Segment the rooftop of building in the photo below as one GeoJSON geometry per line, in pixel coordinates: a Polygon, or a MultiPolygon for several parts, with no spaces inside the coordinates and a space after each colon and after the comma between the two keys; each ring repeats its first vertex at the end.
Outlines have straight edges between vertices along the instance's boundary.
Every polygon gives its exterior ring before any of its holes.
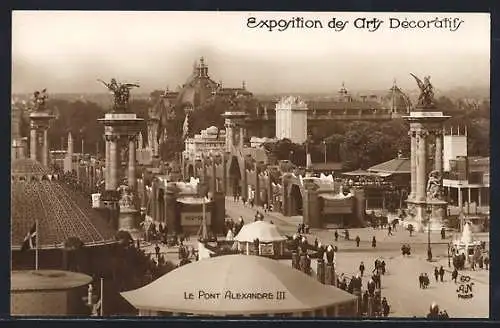
{"type": "Polygon", "coordinates": [[[38,232],[39,248],[50,248],[64,244],[68,238],[75,237],[81,240],[84,244],[89,246],[110,243],[114,242],[115,233],[98,210],[92,209],[90,203],[90,199],[77,192],[73,191],[71,187],[60,181],[40,180],[21,180],[14,179],[11,183],[11,248],[16,249],[21,246],[26,235],[38,219],[38,232]]]}
{"type": "Polygon", "coordinates": [[[55,270],[27,270],[25,271],[12,271],[10,280],[11,284],[11,291],[32,291],[55,290],[65,290],[88,285],[93,279],[89,276],[81,273],[55,270]]]}
{"type": "Polygon", "coordinates": [[[372,166],[366,171],[373,172],[381,173],[402,174],[411,174],[411,160],[408,158],[398,157],[388,161],[372,166]]]}
{"type": "Polygon", "coordinates": [[[206,315],[235,315],[248,314],[291,313],[316,310],[339,304],[350,303],[356,300],[355,296],[333,286],[323,285],[313,278],[287,265],[265,257],[246,255],[224,255],[194,262],[180,267],[170,272],[148,285],[138,289],[120,294],[137,309],[206,315]],[[273,299],[235,299],[237,293],[273,293],[273,299]],[[220,297],[208,300],[197,293],[204,292],[221,293],[220,297]],[[276,291],[282,291],[286,293],[286,297],[282,300],[276,301],[276,291]],[[191,299],[185,298],[183,293],[193,291],[197,294],[191,299]],[[234,294],[232,298],[228,293],[234,294]]]}

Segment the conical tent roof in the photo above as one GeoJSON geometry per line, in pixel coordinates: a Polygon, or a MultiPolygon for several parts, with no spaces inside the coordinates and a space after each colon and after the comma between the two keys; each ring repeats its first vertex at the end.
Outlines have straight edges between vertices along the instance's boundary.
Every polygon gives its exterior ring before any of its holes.
{"type": "Polygon", "coordinates": [[[146,286],[136,290],[120,293],[123,297],[137,309],[204,315],[230,315],[305,312],[354,301],[356,297],[333,286],[324,285],[302,272],[274,260],[263,257],[244,255],[227,255],[199,261],[179,267],[146,286]],[[285,297],[281,300],[276,298],[277,292],[285,292],[285,297]],[[273,295],[267,298],[258,297],[257,293],[273,295]],[[205,298],[208,293],[212,296],[205,298]],[[254,297],[250,298],[251,293],[254,297]]]}
{"type": "Polygon", "coordinates": [[[282,241],[287,238],[281,235],[278,229],[275,225],[268,222],[262,221],[257,221],[244,225],[234,240],[241,242],[252,242],[256,239],[262,242],[267,242],[282,241]]]}

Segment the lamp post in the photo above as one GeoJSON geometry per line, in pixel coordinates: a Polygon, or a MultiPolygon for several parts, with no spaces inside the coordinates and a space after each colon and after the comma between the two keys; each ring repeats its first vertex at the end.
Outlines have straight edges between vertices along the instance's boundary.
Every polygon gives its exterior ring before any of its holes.
{"type": "Polygon", "coordinates": [[[431,219],[432,209],[429,205],[426,209],[427,219],[428,232],[428,236],[427,255],[427,260],[430,261],[432,260],[432,253],[430,239],[430,223],[431,219]]]}
{"type": "Polygon", "coordinates": [[[327,154],[326,141],[324,140],[322,141],[324,148],[324,162],[326,165],[327,161],[327,154]]]}

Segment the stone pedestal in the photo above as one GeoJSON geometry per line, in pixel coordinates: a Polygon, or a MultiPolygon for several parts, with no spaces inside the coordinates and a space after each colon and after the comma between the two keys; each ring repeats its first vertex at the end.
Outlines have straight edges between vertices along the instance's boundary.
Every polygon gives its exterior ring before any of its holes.
{"type": "Polygon", "coordinates": [[[129,207],[120,207],[119,217],[118,224],[118,230],[122,230],[130,232],[133,237],[135,234],[139,233],[139,221],[140,215],[139,211],[129,207]]]}
{"type": "Polygon", "coordinates": [[[425,107],[421,106],[417,106],[409,115],[404,117],[410,124],[411,150],[411,192],[408,198],[407,202],[411,215],[406,221],[414,226],[417,231],[424,231],[430,216],[430,226],[431,230],[440,230],[444,222],[446,215],[446,209],[447,203],[439,200],[428,200],[427,193],[427,186],[429,179],[429,173],[432,171],[437,171],[442,180],[443,168],[443,151],[442,130],[443,124],[450,116],[445,115],[432,106],[425,107]],[[435,150],[434,154],[429,154],[428,149],[433,142],[435,146],[435,150]],[[429,165],[429,158],[433,158],[433,164],[429,165]],[[428,207],[431,211],[430,215],[427,213],[428,207]]]}
{"type": "Polygon", "coordinates": [[[410,216],[406,221],[414,226],[416,231],[423,232],[427,231],[427,220],[430,220],[430,227],[431,231],[440,231],[445,224],[445,220],[447,215],[447,202],[439,200],[420,201],[412,200],[407,200],[408,206],[412,208],[413,215],[410,216]],[[429,215],[428,208],[430,208],[431,212],[429,215]]]}

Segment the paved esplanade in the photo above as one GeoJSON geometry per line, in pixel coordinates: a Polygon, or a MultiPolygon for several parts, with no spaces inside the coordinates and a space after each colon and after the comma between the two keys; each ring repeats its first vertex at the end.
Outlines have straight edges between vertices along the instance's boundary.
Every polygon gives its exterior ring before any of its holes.
{"type": "MultiPolygon", "coordinates": [[[[441,240],[440,233],[433,233],[431,239],[433,243],[444,243],[432,245],[433,254],[437,261],[430,263],[426,261],[427,234],[415,233],[413,237],[409,237],[409,233],[399,225],[393,236],[388,236],[387,229],[381,230],[375,230],[371,228],[355,229],[349,229],[351,241],[343,240],[343,229],[339,229],[339,241],[334,243],[334,230],[326,230],[312,229],[308,241],[313,244],[315,237],[324,244],[336,244],[340,250],[337,258],[338,272],[345,273],[349,277],[357,273],[360,262],[364,262],[366,269],[365,273],[371,273],[376,258],[385,260],[387,267],[386,275],[382,276],[382,296],[386,297],[391,307],[390,317],[421,317],[426,315],[431,303],[435,302],[452,317],[473,318],[484,318],[489,316],[489,271],[483,270],[472,272],[468,271],[464,272],[473,279],[473,298],[468,300],[458,298],[456,290],[457,286],[451,280],[451,275],[448,268],[447,251],[447,244],[451,239],[441,240]],[[434,267],[443,265],[446,271],[443,283],[435,283],[433,272],[434,267]],[[428,289],[420,289],[418,279],[419,273],[427,272],[431,282],[428,289]],[[402,257],[400,249],[402,243],[410,243],[412,250],[411,257],[402,257]],[[362,240],[359,249],[355,244],[354,239],[358,234],[362,240]],[[374,250],[371,246],[371,240],[374,235],[377,240],[377,246],[374,250]]],[[[231,197],[226,197],[226,211],[235,221],[242,215],[246,223],[253,222],[257,207],[243,206],[241,202],[234,202],[231,197]]],[[[283,233],[291,235],[296,232],[298,220],[294,218],[286,218],[275,212],[265,213],[260,209],[266,221],[271,221],[278,226],[283,233]]],[[[479,239],[488,240],[487,234],[483,234],[479,239]]],[[[366,289],[366,276],[363,280],[363,289],[366,289]]]]}

